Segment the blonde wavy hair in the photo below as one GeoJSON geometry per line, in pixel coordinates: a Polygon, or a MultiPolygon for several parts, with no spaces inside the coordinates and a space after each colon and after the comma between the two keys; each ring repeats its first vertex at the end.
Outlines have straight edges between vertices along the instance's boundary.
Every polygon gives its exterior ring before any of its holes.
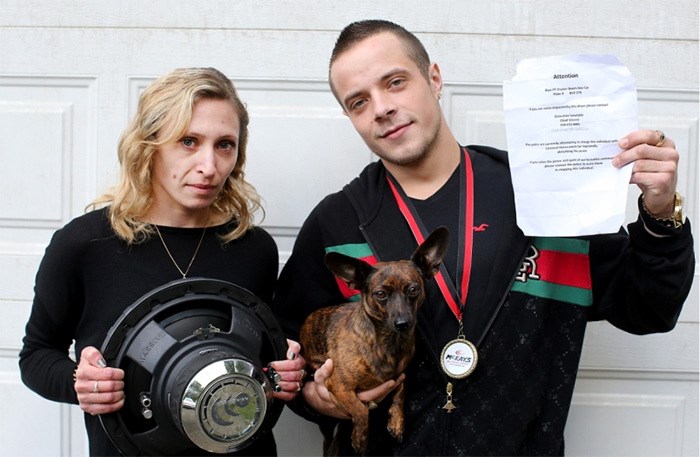
{"type": "Polygon", "coordinates": [[[161,145],[176,141],[183,135],[190,123],[195,102],[201,99],[220,99],[230,101],[239,118],[240,126],[237,161],[223,188],[211,207],[216,211],[228,215],[237,222],[232,230],[221,237],[224,243],[240,237],[254,225],[255,211],[262,210],[260,197],[254,187],[245,180],[244,168],[246,159],[249,117],[246,107],[240,99],[231,81],[219,71],[213,68],[183,68],[174,70],[151,83],[141,94],[136,114],[120,138],[118,149],[120,176],[118,184],[90,204],[87,208],[95,208],[107,204],[111,226],[118,236],[129,244],[139,243],[149,238],[153,233],[152,226],[144,220],[152,203],[152,166],[154,154],[161,145]]]}

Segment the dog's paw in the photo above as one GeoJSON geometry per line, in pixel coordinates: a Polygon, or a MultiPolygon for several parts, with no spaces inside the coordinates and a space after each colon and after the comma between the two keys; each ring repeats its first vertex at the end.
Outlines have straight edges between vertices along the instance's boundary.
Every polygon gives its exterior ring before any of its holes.
{"type": "Polygon", "coordinates": [[[356,453],[360,455],[365,455],[367,448],[367,438],[366,434],[360,434],[353,430],[352,439],[352,445],[356,453]]]}
{"type": "Polygon", "coordinates": [[[403,435],[404,423],[403,416],[394,415],[390,415],[390,417],[387,425],[387,429],[390,434],[400,442],[402,441],[403,435]]]}

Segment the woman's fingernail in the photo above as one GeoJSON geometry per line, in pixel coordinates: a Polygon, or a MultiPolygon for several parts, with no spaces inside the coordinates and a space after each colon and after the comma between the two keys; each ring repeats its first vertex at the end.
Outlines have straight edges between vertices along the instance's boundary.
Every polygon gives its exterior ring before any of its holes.
{"type": "Polygon", "coordinates": [[[289,351],[287,355],[288,359],[291,360],[295,360],[297,355],[295,352],[291,351],[289,351]]]}
{"type": "Polygon", "coordinates": [[[621,138],[618,143],[620,147],[624,149],[628,147],[629,142],[627,138],[621,138]]]}
{"type": "Polygon", "coordinates": [[[98,365],[102,368],[106,368],[107,366],[107,365],[106,361],[102,358],[97,361],[98,365]]]}

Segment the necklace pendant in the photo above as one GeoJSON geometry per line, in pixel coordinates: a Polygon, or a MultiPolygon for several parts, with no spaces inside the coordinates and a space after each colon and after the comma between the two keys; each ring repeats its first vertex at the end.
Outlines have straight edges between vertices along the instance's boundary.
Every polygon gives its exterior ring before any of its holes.
{"type": "Polygon", "coordinates": [[[451,400],[448,400],[447,402],[442,408],[448,412],[446,413],[451,413],[452,411],[452,410],[456,409],[456,405],[455,407],[451,400]]]}

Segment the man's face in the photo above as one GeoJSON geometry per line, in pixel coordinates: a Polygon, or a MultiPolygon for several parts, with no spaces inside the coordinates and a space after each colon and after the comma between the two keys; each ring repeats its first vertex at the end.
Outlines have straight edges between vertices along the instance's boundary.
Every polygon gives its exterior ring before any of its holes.
{"type": "Polygon", "coordinates": [[[442,82],[438,67],[432,63],[429,70],[430,81],[426,80],[414,61],[410,59],[398,38],[390,32],[384,32],[365,39],[339,55],[330,68],[331,83],[344,110],[363,139],[372,151],[385,161],[397,165],[416,165],[430,152],[435,143],[441,126],[442,118],[438,97],[442,82]]]}

